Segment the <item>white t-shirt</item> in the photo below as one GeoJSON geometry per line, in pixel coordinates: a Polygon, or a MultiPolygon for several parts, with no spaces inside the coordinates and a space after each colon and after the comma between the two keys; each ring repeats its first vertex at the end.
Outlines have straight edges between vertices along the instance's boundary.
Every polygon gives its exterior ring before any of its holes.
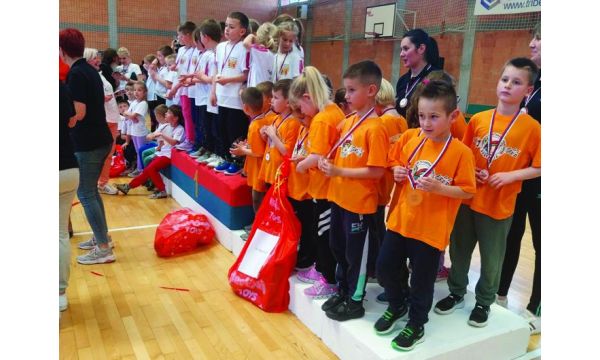
{"type": "MultiPolygon", "coordinates": [[[[172,86],[175,86],[178,82],[178,75],[176,71],[168,71],[164,79],[172,83],[172,86]]],[[[179,90],[173,97],[172,99],[166,99],[166,105],[169,106],[173,104],[175,104],[179,105],[180,101],[179,90]]]]}
{"type": "MultiPolygon", "coordinates": [[[[158,81],[155,81],[155,94],[160,97],[165,98],[166,96],[167,89],[163,84],[158,81]]],[[[165,64],[164,66],[160,67],[157,72],[157,76],[162,79],[165,80],[172,81],[168,79],[167,80],[166,76],[169,72],[168,68],[165,64]]]]}
{"type": "MultiPolygon", "coordinates": [[[[188,47],[182,46],[178,51],[176,59],[177,66],[176,70],[178,76],[188,74],[192,72],[193,68],[192,63],[194,51],[197,49],[194,47],[188,47]]],[[[188,96],[188,87],[180,87],[177,92],[177,97],[183,95],[188,96]]],[[[177,77],[177,81],[174,84],[179,82],[177,77]]]]}
{"type": "MultiPolygon", "coordinates": [[[[234,43],[228,41],[218,44],[216,48],[217,70],[218,74],[224,77],[233,77],[242,75],[248,68],[248,53],[241,41],[234,43]]],[[[243,82],[233,82],[225,85],[216,84],[217,105],[234,109],[243,109],[239,92],[243,82]]]]}
{"type": "MultiPolygon", "coordinates": [[[[162,133],[175,139],[180,142],[184,135],[184,130],[183,126],[179,125],[178,124],[175,128],[168,124],[162,132],[162,133]]],[[[165,141],[160,150],[155,152],[156,156],[164,156],[170,158],[171,156],[171,150],[173,146],[169,144],[169,143],[165,141]]],[[[158,137],[157,140],[161,140],[161,137],[158,137]]]]}
{"type": "Polygon", "coordinates": [[[127,134],[127,120],[124,116],[120,115],[119,116],[119,120],[117,129],[122,133],[120,134],[127,134]]]}
{"type": "MultiPolygon", "coordinates": [[[[129,80],[134,72],[139,80],[139,75],[143,74],[142,73],[141,69],[138,64],[132,63],[131,63],[127,66],[121,65],[117,66],[116,70],[115,71],[125,75],[129,80]]],[[[127,83],[128,82],[124,80],[120,80],[118,88],[117,91],[119,91],[124,90],[127,83]]]]}
{"type": "Polygon", "coordinates": [[[283,54],[278,52],[275,58],[273,65],[273,75],[272,80],[274,83],[279,80],[284,79],[293,79],[301,74],[304,66],[300,51],[295,51],[293,50],[286,54],[283,54]]]}
{"type": "MultiPolygon", "coordinates": [[[[195,47],[192,57],[190,69],[190,73],[195,73],[198,71],[202,54],[202,51],[196,48],[195,47]]],[[[188,97],[193,98],[197,97],[196,96],[196,85],[192,85],[192,86],[187,87],[188,97]]]]}
{"type": "Polygon", "coordinates": [[[250,56],[249,61],[249,71],[247,81],[247,87],[254,87],[258,84],[265,81],[270,81],[273,77],[273,66],[275,55],[268,49],[262,45],[254,44],[249,51],[250,56]]]}
{"type": "Polygon", "coordinates": [[[102,82],[103,82],[104,94],[106,96],[112,95],[111,99],[108,102],[104,101],[106,117],[106,121],[112,123],[118,123],[120,116],[117,103],[114,94],[112,86],[106,79],[103,75],[101,71],[99,72],[102,82]]]}
{"type": "Polygon", "coordinates": [[[152,79],[151,75],[148,73],[146,81],[147,93],[147,101],[153,101],[157,100],[156,95],[156,86],[157,82],[156,81],[152,79]]]}
{"type": "Polygon", "coordinates": [[[148,111],[148,104],[146,101],[142,101],[134,100],[129,107],[128,112],[135,113],[138,120],[135,124],[131,119],[131,130],[129,135],[134,136],[145,136],[149,133],[145,123],[145,117],[148,111]]]}
{"type": "MultiPolygon", "coordinates": [[[[202,55],[199,62],[198,71],[207,76],[214,76],[217,70],[216,63],[216,58],[214,49],[207,49],[202,55]]],[[[201,106],[208,105],[209,96],[211,91],[212,85],[211,83],[206,83],[200,82],[195,85],[195,106],[201,106]]]]}

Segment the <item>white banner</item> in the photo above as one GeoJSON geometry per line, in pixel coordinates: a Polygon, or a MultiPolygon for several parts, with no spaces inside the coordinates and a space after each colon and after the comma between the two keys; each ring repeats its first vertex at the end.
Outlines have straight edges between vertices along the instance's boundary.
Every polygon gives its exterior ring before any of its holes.
{"type": "Polygon", "coordinates": [[[491,15],[510,14],[532,12],[541,12],[541,0],[476,0],[474,15],[491,15]]]}

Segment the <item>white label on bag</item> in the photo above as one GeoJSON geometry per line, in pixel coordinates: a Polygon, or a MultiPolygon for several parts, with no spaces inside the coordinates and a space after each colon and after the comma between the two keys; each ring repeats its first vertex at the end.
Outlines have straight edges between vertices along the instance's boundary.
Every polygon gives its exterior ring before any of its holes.
{"type": "Polygon", "coordinates": [[[272,235],[261,230],[257,229],[237,270],[256,279],[277,243],[279,239],[279,236],[272,235]]]}

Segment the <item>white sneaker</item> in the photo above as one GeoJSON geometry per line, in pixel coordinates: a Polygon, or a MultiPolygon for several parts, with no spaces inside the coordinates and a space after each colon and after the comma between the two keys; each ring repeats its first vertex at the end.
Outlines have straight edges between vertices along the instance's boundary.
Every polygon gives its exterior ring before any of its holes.
{"type": "Polygon", "coordinates": [[[208,163],[207,164],[208,167],[212,168],[216,167],[220,164],[225,161],[224,159],[218,156],[214,159],[214,160],[208,163]]]}
{"type": "Polygon", "coordinates": [[[85,254],[86,255],[77,256],[76,259],[79,264],[88,265],[97,264],[110,263],[116,261],[116,258],[110,247],[103,249],[97,246],[92,248],[89,253],[85,254]]]}
{"type": "Polygon", "coordinates": [[[68,307],[68,300],[66,294],[67,293],[60,295],[59,296],[59,311],[65,311],[68,307]]]}
{"type": "MultiPolygon", "coordinates": [[[[90,250],[98,245],[94,236],[92,236],[89,240],[82,242],[78,243],[78,248],[84,250],[90,250]]],[[[110,235],[108,235],[109,244],[110,248],[114,248],[114,244],[110,235]]]]}
{"type": "Polygon", "coordinates": [[[508,300],[506,296],[503,297],[496,295],[496,301],[495,299],[496,304],[497,304],[507,309],[508,309],[508,300]]]}
{"type": "Polygon", "coordinates": [[[526,309],[522,311],[520,315],[528,321],[530,329],[531,335],[541,334],[541,317],[537,316],[532,313],[527,309],[526,309]]]}
{"type": "Polygon", "coordinates": [[[98,189],[100,193],[111,195],[116,195],[118,192],[118,190],[109,184],[108,183],[103,186],[98,186],[98,189]]]}

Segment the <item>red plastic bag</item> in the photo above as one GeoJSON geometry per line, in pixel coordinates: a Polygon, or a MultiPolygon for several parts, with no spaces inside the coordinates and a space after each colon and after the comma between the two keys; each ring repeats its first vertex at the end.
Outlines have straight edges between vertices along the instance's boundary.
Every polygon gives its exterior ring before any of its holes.
{"type": "Polygon", "coordinates": [[[111,161],[111,167],[109,173],[109,177],[114,178],[112,177],[117,177],[125,170],[126,166],[123,150],[121,145],[115,145],[115,154],[113,154],[111,161]]]}
{"type": "Polygon", "coordinates": [[[172,212],[166,215],[157,228],[155,236],[154,247],[156,252],[159,257],[168,257],[192,251],[200,245],[208,244],[213,240],[215,233],[206,216],[195,212],[188,208],[184,208],[172,212]]]}
{"type": "Polygon", "coordinates": [[[301,229],[300,223],[295,214],[287,198],[287,179],[290,169],[289,158],[286,158],[278,170],[276,182],[268,191],[256,215],[254,223],[248,239],[236,261],[230,269],[228,275],[229,282],[232,289],[238,296],[244,298],[263,310],[269,312],[281,312],[288,309],[289,301],[289,279],[296,262],[297,250],[301,229]]]}

